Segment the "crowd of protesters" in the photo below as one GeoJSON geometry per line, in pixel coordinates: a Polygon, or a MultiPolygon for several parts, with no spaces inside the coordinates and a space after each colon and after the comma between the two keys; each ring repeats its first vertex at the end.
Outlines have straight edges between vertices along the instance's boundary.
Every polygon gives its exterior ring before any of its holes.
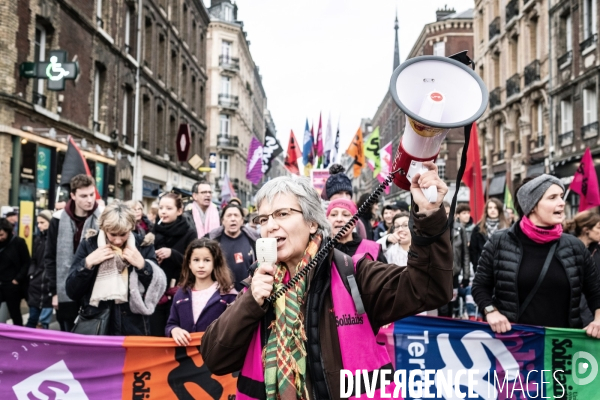
{"type": "MultiPolygon", "coordinates": [[[[252,273],[257,270],[256,243],[258,238],[269,236],[270,217],[278,223],[297,213],[304,216],[306,224],[316,223],[316,230],[309,229],[308,248],[322,246],[315,233],[322,239],[340,234],[334,249],[351,257],[368,254],[374,262],[408,268],[417,246],[412,240],[415,234],[415,206],[402,201],[367,203],[368,193],[354,202],[352,183],[339,165],[333,165],[319,200],[323,219],[307,215],[303,207],[312,206],[312,192],[291,178],[277,180],[278,184],[263,186],[257,212],[249,214],[235,198],[219,207],[214,204],[212,188],[206,181],[193,185],[191,200],[187,207],[179,194],[166,193],[146,211],[141,201],[115,202],[105,207],[98,206],[94,178],[80,174],[71,180],[69,199],[60,211],[43,210],[37,214],[37,230],[31,255],[24,240],[16,234],[17,213],[10,213],[0,220],[0,303],[5,302],[14,325],[23,325],[20,302],[25,299],[29,308],[28,327],[48,329],[54,313],[61,330],[77,332],[80,323],[104,311],[108,314],[103,334],[170,336],[180,345],[188,345],[191,332],[204,331],[240,296],[248,290],[259,305],[265,293],[253,287],[252,273]],[[287,200],[288,210],[272,206],[276,196],[287,200]],[[343,229],[356,213],[359,219],[348,229],[343,229]]],[[[514,323],[559,327],[584,328],[590,336],[600,337],[600,215],[592,210],[579,213],[570,221],[564,221],[564,185],[549,174],[535,178],[527,178],[515,191],[516,206],[514,210],[493,197],[486,201],[481,219],[473,222],[469,205],[461,202],[456,209],[456,221],[448,235],[453,258],[441,263],[452,272],[448,283],[452,296],[427,310],[438,316],[487,322],[495,332],[508,332],[514,323]]],[[[278,239],[304,250],[308,243],[297,243],[291,230],[278,239]]],[[[277,281],[278,271],[273,269],[270,276],[277,281]]],[[[450,205],[444,202],[441,206],[448,214],[450,205]]],[[[297,265],[303,260],[291,257],[297,265]]]]}

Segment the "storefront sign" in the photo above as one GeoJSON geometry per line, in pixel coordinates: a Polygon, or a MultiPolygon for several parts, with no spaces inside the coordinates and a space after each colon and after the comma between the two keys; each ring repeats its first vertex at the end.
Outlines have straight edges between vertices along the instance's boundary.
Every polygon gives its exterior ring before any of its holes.
{"type": "Polygon", "coordinates": [[[104,195],[104,175],[105,167],[104,163],[96,162],[95,167],[95,174],[96,186],[99,194],[102,198],[104,195]]]}
{"type": "Polygon", "coordinates": [[[33,224],[34,220],[34,203],[31,201],[20,201],[20,205],[19,208],[20,212],[19,221],[19,236],[25,240],[31,255],[32,249],[34,228],[33,224]]]}
{"type": "Polygon", "coordinates": [[[210,153],[209,156],[209,167],[212,169],[216,169],[216,159],[217,161],[216,153],[210,153]]]}
{"type": "Polygon", "coordinates": [[[37,176],[36,183],[37,189],[49,190],[50,186],[50,172],[51,150],[48,148],[40,145],[38,148],[37,160],[36,175],[37,176]]]}

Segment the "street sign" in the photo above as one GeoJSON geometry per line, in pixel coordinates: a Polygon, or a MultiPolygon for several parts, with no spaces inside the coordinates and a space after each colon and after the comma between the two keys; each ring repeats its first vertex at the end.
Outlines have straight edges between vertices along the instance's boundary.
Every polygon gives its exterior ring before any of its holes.
{"type": "Polygon", "coordinates": [[[198,155],[196,154],[189,159],[188,162],[194,169],[198,169],[203,163],[203,159],[198,155]]]}
{"type": "Polygon", "coordinates": [[[177,152],[178,160],[181,162],[186,162],[191,146],[191,139],[190,128],[189,124],[180,124],[176,140],[177,152]]]}
{"type": "Polygon", "coordinates": [[[20,76],[27,79],[35,78],[48,80],[47,89],[54,91],[62,91],[65,87],[65,80],[72,80],[76,79],[79,73],[79,66],[77,62],[67,62],[67,52],[63,50],[51,50],[48,62],[24,62],[19,67],[20,76]]]}

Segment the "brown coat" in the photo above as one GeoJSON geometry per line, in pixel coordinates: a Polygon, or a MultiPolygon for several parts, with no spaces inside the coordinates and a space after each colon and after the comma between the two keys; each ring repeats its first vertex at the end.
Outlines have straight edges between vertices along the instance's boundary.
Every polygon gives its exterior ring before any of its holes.
{"type": "MultiPolygon", "coordinates": [[[[422,247],[411,245],[407,266],[403,267],[366,260],[360,261],[356,268],[356,278],[367,315],[375,334],[381,326],[420,312],[438,308],[452,299],[452,251],[448,230],[437,241],[430,245],[422,247]]],[[[241,369],[252,337],[259,323],[266,314],[266,306],[260,307],[250,293],[239,294],[238,299],[207,329],[202,340],[201,351],[204,362],[213,373],[218,375],[231,373],[241,369]]],[[[322,362],[326,381],[331,398],[340,398],[340,372],[342,361],[335,319],[332,310],[331,290],[326,294],[318,323],[322,362]]],[[[443,207],[428,216],[414,213],[414,231],[419,236],[432,236],[440,232],[448,221],[443,207]]],[[[309,275],[307,293],[316,285],[311,279],[314,275],[315,267],[309,275]]],[[[332,252],[324,263],[331,269],[332,252]]],[[[309,393],[313,393],[309,381],[309,393]]],[[[305,307],[303,303],[302,311],[305,316],[305,307]]]]}

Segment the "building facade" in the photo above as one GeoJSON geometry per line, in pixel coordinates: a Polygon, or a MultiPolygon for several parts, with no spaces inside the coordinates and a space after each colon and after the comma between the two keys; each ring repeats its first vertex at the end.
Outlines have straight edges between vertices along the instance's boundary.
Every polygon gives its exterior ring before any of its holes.
{"type": "Polygon", "coordinates": [[[489,106],[478,122],[480,151],[482,158],[482,170],[484,179],[487,183],[487,195],[504,199],[505,190],[511,190],[527,176],[548,171],[552,156],[550,150],[552,143],[549,114],[551,109],[548,90],[551,67],[550,57],[548,8],[546,1],[526,0],[512,0],[505,3],[498,0],[480,0],[475,2],[475,55],[476,71],[489,89],[489,106]]]}
{"type": "MultiPolygon", "coordinates": [[[[436,21],[424,26],[417,40],[409,53],[408,58],[427,55],[449,56],[467,49],[469,55],[473,56],[473,11],[470,9],[463,12],[457,13],[452,9],[445,8],[436,11],[436,21]]],[[[380,134],[380,146],[384,146],[392,141],[393,158],[396,154],[406,122],[406,116],[396,104],[388,90],[370,123],[373,129],[379,126],[380,134]]],[[[464,143],[464,133],[462,129],[451,129],[441,147],[437,162],[440,175],[447,183],[450,189],[450,196],[454,193],[455,182],[464,143]]],[[[407,198],[410,194],[393,185],[390,194],[386,196],[386,201],[390,201],[407,198]]],[[[398,59],[394,59],[394,69],[400,64],[398,59]]],[[[395,54],[399,54],[399,50],[395,49],[395,54]]],[[[375,187],[369,187],[370,191],[375,187]]]]}
{"type": "MultiPolygon", "coordinates": [[[[551,161],[550,168],[568,187],[579,165],[583,152],[589,147],[596,164],[600,164],[600,139],[598,127],[598,92],[600,56],[598,45],[598,21],[596,1],[552,0],[550,12],[551,33],[550,37],[551,51],[550,62],[552,66],[549,79],[551,134],[552,141],[550,149],[551,161]]],[[[579,196],[571,193],[566,200],[572,214],[579,206],[579,196]]]]}
{"type": "Polygon", "coordinates": [[[246,177],[246,165],[249,147],[253,137],[263,143],[265,130],[265,114],[267,99],[262,83],[262,79],[250,53],[247,35],[243,28],[243,23],[237,20],[237,6],[228,0],[213,0],[209,11],[211,17],[207,40],[207,63],[209,82],[206,93],[207,103],[208,150],[216,158],[217,169],[208,177],[216,189],[214,195],[216,200],[219,197],[224,176],[228,176],[244,206],[252,203],[252,195],[258,189],[246,177]]]}

